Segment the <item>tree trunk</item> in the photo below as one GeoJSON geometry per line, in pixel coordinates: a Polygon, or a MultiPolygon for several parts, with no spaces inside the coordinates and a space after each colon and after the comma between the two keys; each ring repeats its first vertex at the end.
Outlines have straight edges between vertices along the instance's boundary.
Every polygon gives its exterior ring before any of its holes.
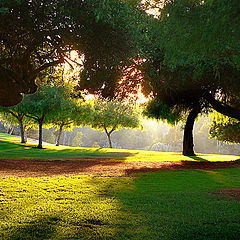
{"type": "Polygon", "coordinates": [[[14,125],[11,125],[10,129],[9,134],[12,135],[14,129],[14,125]]]}
{"type": "Polygon", "coordinates": [[[112,148],[112,144],[111,140],[110,135],[108,132],[107,135],[109,143],[110,148],[112,148]]]}
{"type": "Polygon", "coordinates": [[[112,144],[110,136],[112,132],[113,132],[115,128],[114,128],[110,131],[108,132],[107,128],[104,126],[104,129],[108,139],[109,143],[109,147],[112,148],[112,144]]]}
{"type": "Polygon", "coordinates": [[[42,121],[40,121],[39,124],[39,143],[37,147],[37,148],[42,149],[42,124],[43,126],[42,121]]]}
{"type": "Polygon", "coordinates": [[[56,146],[59,146],[60,144],[60,140],[63,128],[63,125],[60,125],[59,131],[57,137],[56,142],[56,146]]]}
{"type": "Polygon", "coordinates": [[[6,128],[5,126],[6,130],[6,133],[9,134],[10,130],[10,126],[8,122],[6,122],[6,128]]]}
{"type": "Polygon", "coordinates": [[[193,135],[193,129],[195,120],[200,112],[200,106],[198,105],[196,105],[190,112],[187,118],[187,119],[184,130],[183,148],[183,155],[188,156],[195,156],[194,150],[193,135]]]}
{"type": "Polygon", "coordinates": [[[20,127],[21,139],[21,143],[26,143],[25,137],[24,134],[24,128],[22,120],[19,120],[20,127]]]}

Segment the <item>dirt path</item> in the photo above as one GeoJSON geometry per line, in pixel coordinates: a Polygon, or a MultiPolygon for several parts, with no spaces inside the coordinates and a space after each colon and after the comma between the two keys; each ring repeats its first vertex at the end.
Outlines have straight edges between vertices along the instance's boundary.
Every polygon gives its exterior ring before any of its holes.
{"type": "Polygon", "coordinates": [[[0,177],[9,177],[13,176],[26,177],[54,176],[60,176],[87,175],[104,175],[102,174],[111,175],[129,175],[134,173],[151,172],[159,171],[164,170],[187,169],[209,169],[232,168],[240,168],[240,161],[230,162],[198,162],[190,161],[168,162],[134,162],[112,161],[104,159],[96,160],[91,160],[87,159],[79,161],[49,161],[27,160],[8,160],[0,159],[0,177]]]}

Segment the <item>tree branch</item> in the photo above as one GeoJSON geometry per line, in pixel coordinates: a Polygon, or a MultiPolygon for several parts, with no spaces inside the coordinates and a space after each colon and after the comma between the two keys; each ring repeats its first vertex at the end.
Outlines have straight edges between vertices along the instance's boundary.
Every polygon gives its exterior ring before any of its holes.
{"type": "MultiPolygon", "coordinates": [[[[66,55],[64,53],[64,57],[71,61],[72,62],[80,66],[82,66],[84,65],[73,60],[66,55]]],[[[65,58],[65,60],[66,60],[66,59],[65,58]]],[[[70,63],[69,62],[69,64],[70,64],[70,63]]]]}
{"type": "Polygon", "coordinates": [[[109,135],[113,132],[115,131],[117,124],[110,130],[109,135]]]}
{"type": "Polygon", "coordinates": [[[38,122],[39,122],[39,118],[26,114],[25,113],[26,116],[35,120],[38,122]]]}
{"type": "Polygon", "coordinates": [[[216,100],[209,92],[205,92],[203,96],[209,103],[213,108],[215,110],[220,113],[229,117],[234,118],[240,121],[240,110],[239,110],[227,105],[223,105],[220,101],[216,100]]]}
{"type": "Polygon", "coordinates": [[[10,110],[8,110],[8,112],[18,119],[18,115],[13,112],[10,110]]]}
{"type": "Polygon", "coordinates": [[[74,68],[70,62],[65,58],[64,60],[70,65],[71,69],[75,69],[74,68]]]}
{"type": "Polygon", "coordinates": [[[28,77],[30,79],[35,76],[39,73],[45,69],[50,67],[53,66],[57,65],[63,62],[64,62],[64,58],[61,57],[59,60],[47,63],[41,66],[32,72],[28,77]]]}
{"type": "Polygon", "coordinates": [[[105,125],[103,125],[105,131],[108,136],[109,134],[109,133],[105,125]]]}

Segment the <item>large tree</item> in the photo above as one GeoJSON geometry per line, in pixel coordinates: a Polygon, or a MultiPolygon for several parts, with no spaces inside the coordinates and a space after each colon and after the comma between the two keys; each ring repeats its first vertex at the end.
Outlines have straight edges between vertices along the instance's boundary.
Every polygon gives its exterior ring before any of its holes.
{"type": "Polygon", "coordinates": [[[64,61],[64,54],[67,50],[67,43],[62,37],[68,33],[65,28],[66,22],[63,18],[60,22],[63,13],[56,1],[3,1],[2,6],[7,10],[1,14],[0,29],[0,76],[1,80],[0,84],[0,105],[5,106],[15,105],[21,101],[23,97],[22,93],[29,94],[33,93],[38,89],[35,81],[40,72],[47,68],[58,64],[64,61]]]}
{"type": "Polygon", "coordinates": [[[107,69],[111,69],[112,73],[108,77],[119,75],[119,65],[131,53],[130,38],[128,32],[132,27],[134,23],[128,21],[128,16],[134,16],[133,11],[133,7],[130,8],[128,3],[120,0],[116,1],[110,0],[106,1],[94,0],[80,1],[70,0],[58,1],[54,0],[40,1],[23,1],[14,0],[10,1],[1,1],[0,42],[0,105],[5,106],[11,106],[20,102],[23,97],[22,93],[26,94],[35,92],[37,88],[35,81],[41,71],[65,61],[71,64],[68,53],[72,50],[77,50],[79,54],[83,56],[85,65],[82,81],[83,88],[87,85],[89,79],[95,78],[95,83],[91,85],[90,89],[102,88],[107,76],[107,69]]]}
{"type": "Polygon", "coordinates": [[[152,18],[150,26],[145,43],[142,49],[144,49],[146,61],[142,64],[142,68],[145,75],[145,85],[154,93],[155,99],[155,103],[167,105],[169,113],[167,116],[161,109],[155,112],[159,118],[167,118],[173,114],[188,114],[186,121],[184,133],[183,155],[194,155],[193,146],[193,139],[192,132],[195,119],[201,113],[209,111],[212,108],[221,113],[235,119],[240,120],[239,97],[240,88],[239,55],[239,29],[238,25],[237,2],[236,0],[227,1],[223,0],[219,1],[180,1],[166,1],[161,11],[161,15],[157,18],[152,18]]]}

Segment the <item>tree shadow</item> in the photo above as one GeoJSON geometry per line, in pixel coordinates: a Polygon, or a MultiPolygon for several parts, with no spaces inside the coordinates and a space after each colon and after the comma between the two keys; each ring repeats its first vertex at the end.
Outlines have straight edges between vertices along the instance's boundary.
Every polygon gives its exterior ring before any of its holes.
{"type": "Polygon", "coordinates": [[[55,216],[42,216],[44,217],[39,217],[38,219],[12,227],[11,231],[8,231],[11,233],[4,239],[19,240],[35,239],[42,240],[53,239],[53,237],[56,233],[57,232],[56,227],[57,223],[62,220],[55,216]]]}
{"type": "Polygon", "coordinates": [[[196,161],[209,162],[209,161],[199,156],[185,156],[188,157],[191,159],[192,159],[196,161]]]}
{"type": "Polygon", "coordinates": [[[60,149],[52,148],[54,149],[44,147],[41,149],[34,145],[16,143],[4,141],[0,140],[0,144],[1,158],[4,159],[14,159],[17,155],[17,159],[29,159],[44,160],[42,159],[51,160],[60,160],[64,161],[69,160],[94,159],[98,160],[99,158],[107,160],[113,158],[116,160],[124,160],[128,157],[138,153],[132,153],[125,151],[119,151],[112,149],[109,152],[107,149],[99,148],[71,148],[71,147],[63,149],[59,148],[60,149]]]}
{"type": "Polygon", "coordinates": [[[187,161],[169,162],[168,164],[160,163],[159,164],[159,165],[156,164],[150,167],[149,166],[138,168],[125,169],[125,174],[128,175],[132,175],[130,174],[140,173],[155,172],[167,170],[191,169],[200,169],[204,170],[213,169],[217,169],[236,168],[240,168],[240,162],[239,160],[233,161],[227,161],[223,162],[219,161],[213,162],[209,161],[202,159],[204,160],[196,161],[187,161]]]}
{"type": "MultiPolygon", "coordinates": [[[[207,192],[213,189],[217,189],[223,187],[223,182],[228,182],[228,184],[238,183],[237,178],[239,171],[222,171],[217,170],[209,171],[201,171],[196,170],[192,171],[172,171],[150,174],[146,174],[139,176],[133,181],[134,187],[132,191],[120,194],[122,204],[133,211],[133,214],[137,214],[140,216],[146,216],[147,221],[142,222],[142,229],[147,229],[147,235],[144,239],[176,239],[180,240],[187,239],[239,239],[240,230],[239,212],[239,206],[233,201],[227,201],[224,199],[217,200],[214,196],[210,196],[207,192]]],[[[139,234],[141,236],[141,228],[139,234]]]]}

